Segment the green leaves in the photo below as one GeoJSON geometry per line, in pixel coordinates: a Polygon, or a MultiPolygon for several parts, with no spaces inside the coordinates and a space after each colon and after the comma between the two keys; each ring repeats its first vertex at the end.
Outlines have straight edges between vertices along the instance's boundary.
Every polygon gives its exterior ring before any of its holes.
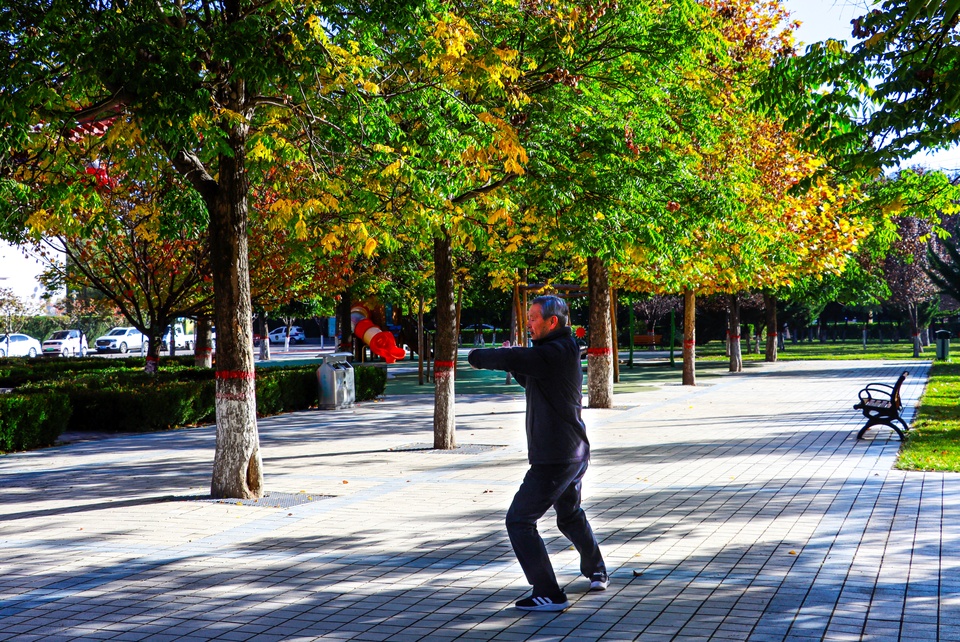
{"type": "Polygon", "coordinates": [[[805,135],[836,154],[837,161],[852,169],[860,169],[895,165],[920,151],[944,147],[960,142],[960,85],[953,81],[960,69],[960,37],[955,26],[960,3],[955,0],[891,0],[854,21],[853,36],[858,39],[850,51],[838,51],[832,42],[812,46],[801,59],[783,59],[765,86],[765,104],[776,107],[788,115],[791,126],[804,128],[805,135]],[[859,138],[853,134],[858,130],[863,133],[859,138]]]}

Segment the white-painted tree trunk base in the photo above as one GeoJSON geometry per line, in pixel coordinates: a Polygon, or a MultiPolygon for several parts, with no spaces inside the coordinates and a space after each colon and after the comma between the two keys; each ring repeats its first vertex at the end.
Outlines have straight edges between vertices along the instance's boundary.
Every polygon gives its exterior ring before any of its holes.
{"type": "Polygon", "coordinates": [[[237,379],[217,380],[216,415],[217,424],[216,451],[211,488],[211,498],[223,498],[253,499],[262,497],[264,492],[263,473],[256,418],[256,406],[254,382],[252,376],[249,380],[237,379]]]}
{"type": "Polygon", "coordinates": [[[613,376],[612,359],[610,355],[587,355],[588,372],[588,407],[593,408],[611,408],[613,404],[612,392],[613,388],[613,376]]]}

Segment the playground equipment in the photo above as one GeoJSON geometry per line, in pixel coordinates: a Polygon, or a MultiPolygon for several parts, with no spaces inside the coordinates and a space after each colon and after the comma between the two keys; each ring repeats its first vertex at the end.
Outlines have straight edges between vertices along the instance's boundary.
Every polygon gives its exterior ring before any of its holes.
{"type": "Polygon", "coordinates": [[[372,353],[383,358],[388,363],[392,363],[405,357],[406,353],[404,349],[396,345],[396,341],[392,333],[384,331],[370,319],[371,314],[368,308],[363,304],[358,303],[353,305],[351,309],[351,319],[354,335],[361,339],[369,346],[372,353]]]}

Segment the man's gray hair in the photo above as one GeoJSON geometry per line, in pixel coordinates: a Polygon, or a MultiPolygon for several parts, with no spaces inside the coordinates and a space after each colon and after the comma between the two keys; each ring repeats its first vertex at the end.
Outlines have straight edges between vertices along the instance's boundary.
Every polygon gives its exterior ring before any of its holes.
{"type": "Polygon", "coordinates": [[[541,315],[544,319],[548,319],[553,316],[557,317],[558,321],[558,328],[563,328],[568,326],[569,322],[569,309],[567,303],[560,297],[553,295],[543,295],[537,297],[532,300],[531,305],[535,304],[541,306],[541,315]]]}

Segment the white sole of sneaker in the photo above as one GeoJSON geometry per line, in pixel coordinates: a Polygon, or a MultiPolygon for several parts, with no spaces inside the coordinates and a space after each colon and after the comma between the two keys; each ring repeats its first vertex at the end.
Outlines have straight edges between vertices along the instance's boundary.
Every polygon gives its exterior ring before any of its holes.
{"type": "Polygon", "coordinates": [[[553,603],[533,606],[515,606],[519,610],[525,611],[546,612],[557,612],[566,610],[570,606],[569,602],[563,602],[565,603],[557,604],[553,603]]]}

